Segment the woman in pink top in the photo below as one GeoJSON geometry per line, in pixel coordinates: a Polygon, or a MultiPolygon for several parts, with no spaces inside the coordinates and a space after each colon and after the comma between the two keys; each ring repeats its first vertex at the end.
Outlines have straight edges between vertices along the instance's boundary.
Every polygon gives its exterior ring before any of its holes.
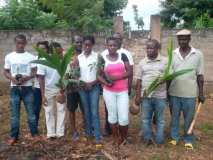
{"type": "Polygon", "coordinates": [[[108,112],[108,120],[111,125],[114,142],[117,142],[119,145],[125,141],[127,137],[128,125],[129,122],[128,117],[128,106],[129,102],[128,91],[128,78],[132,73],[128,59],[126,55],[124,54],[120,54],[116,53],[118,46],[116,39],[112,37],[111,37],[107,39],[107,48],[109,52],[109,54],[105,55],[103,55],[101,61],[103,62],[101,66],[104,66],[99,69],[98,77],[99,81],[103,84],[103,95],[106,105],[108,112]]]}

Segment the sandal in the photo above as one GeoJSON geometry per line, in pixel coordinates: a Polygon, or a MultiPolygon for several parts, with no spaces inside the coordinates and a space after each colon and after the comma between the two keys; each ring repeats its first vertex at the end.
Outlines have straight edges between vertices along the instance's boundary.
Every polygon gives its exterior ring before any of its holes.
{"type": "Polygon", "coordinates": [[[192,144],[193,143],[185,143],[184,147],[188,149],[193,150],[194,148],[192,144]]]}

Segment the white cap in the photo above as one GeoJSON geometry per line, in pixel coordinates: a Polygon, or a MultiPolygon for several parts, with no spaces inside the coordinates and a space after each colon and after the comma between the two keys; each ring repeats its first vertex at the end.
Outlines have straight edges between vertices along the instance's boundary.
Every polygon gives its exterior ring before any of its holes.
{"type": "Polygon", "coordinates": [[[178,31],[176,34],[176,36],[185,35],[191,35],[191,31],[186,29],[185,29],[178,31]]]}

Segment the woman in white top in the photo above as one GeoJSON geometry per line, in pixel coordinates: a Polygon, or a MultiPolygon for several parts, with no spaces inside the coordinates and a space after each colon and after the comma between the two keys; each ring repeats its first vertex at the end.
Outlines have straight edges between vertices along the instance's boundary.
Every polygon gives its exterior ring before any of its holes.
{"type": "Polygon", "coordinates": [[[80,68],[80,80],[84,82],[85,84],[83,88],[79,92],[82,104],[84,108],[86,125],[85,124],[85,128],[86,136],[90,137],[93,136],[93,129],[94,127],[94,132],[96,144],[96,147],[99,147],[101,145],[100,142],[100,137],[101,137],[100,133],[100,129],[99,108],[99,99],[100,89],[98,83],[96,73],[97,75],[97,68],[98,54],[92,50],[92,48],[95,43],[94,37],[92,36],[85,36],[83,39],[83,51],[78,57],[77,61],[80,68]]]}

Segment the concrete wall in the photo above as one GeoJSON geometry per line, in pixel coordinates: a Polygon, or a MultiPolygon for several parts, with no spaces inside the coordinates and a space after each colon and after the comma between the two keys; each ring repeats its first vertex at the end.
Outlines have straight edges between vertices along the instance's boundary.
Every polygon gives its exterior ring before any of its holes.
{"type": "MultiPolygon", "coordinates": [[[[14,38],[17,33],[24,33],[27,37],[28,41],[27,50],[33,53],[35,52],[32,47],[36,42],[41,40],[56,41],[60,42],[63,46],[66,49],[70,43],[73,33],[69,31],[55,30],[51,30],[47,31],[0,31],[0,70],[1,72],[0,81],[6,81],[2,75],[2,71],[4,60],[5,55],[13,50],[14,50],[14,38]]],[[[212,65],[213,59],[213,29],[207,29],[203,30],[194,30],[192,33],[192,40],[191,45],[202,50],[204,54],[205,60],[205,78],[208,90],[207,92],[213,91],[213,63],[212,65]]],[[[133,55],[136,64],[144,57],[146,52],[145,49],[145,43],[149,36],[149,31],[138,32],[136,31],[126,35],[124,41],[124,47],[131,51],[133,55]]],[[[169,38],[173,38],[175,42],[175,46],[177,46],[176,38],[175,36],[176,30],[163,29],[161,33],[162,54],[166,55],[166,48],[169,38]]],[[[96,39],[95,51],[100,52],[105,49],[105,37],[110,35],[110,33],[99,33],[95,35],[96,39]]]]}

